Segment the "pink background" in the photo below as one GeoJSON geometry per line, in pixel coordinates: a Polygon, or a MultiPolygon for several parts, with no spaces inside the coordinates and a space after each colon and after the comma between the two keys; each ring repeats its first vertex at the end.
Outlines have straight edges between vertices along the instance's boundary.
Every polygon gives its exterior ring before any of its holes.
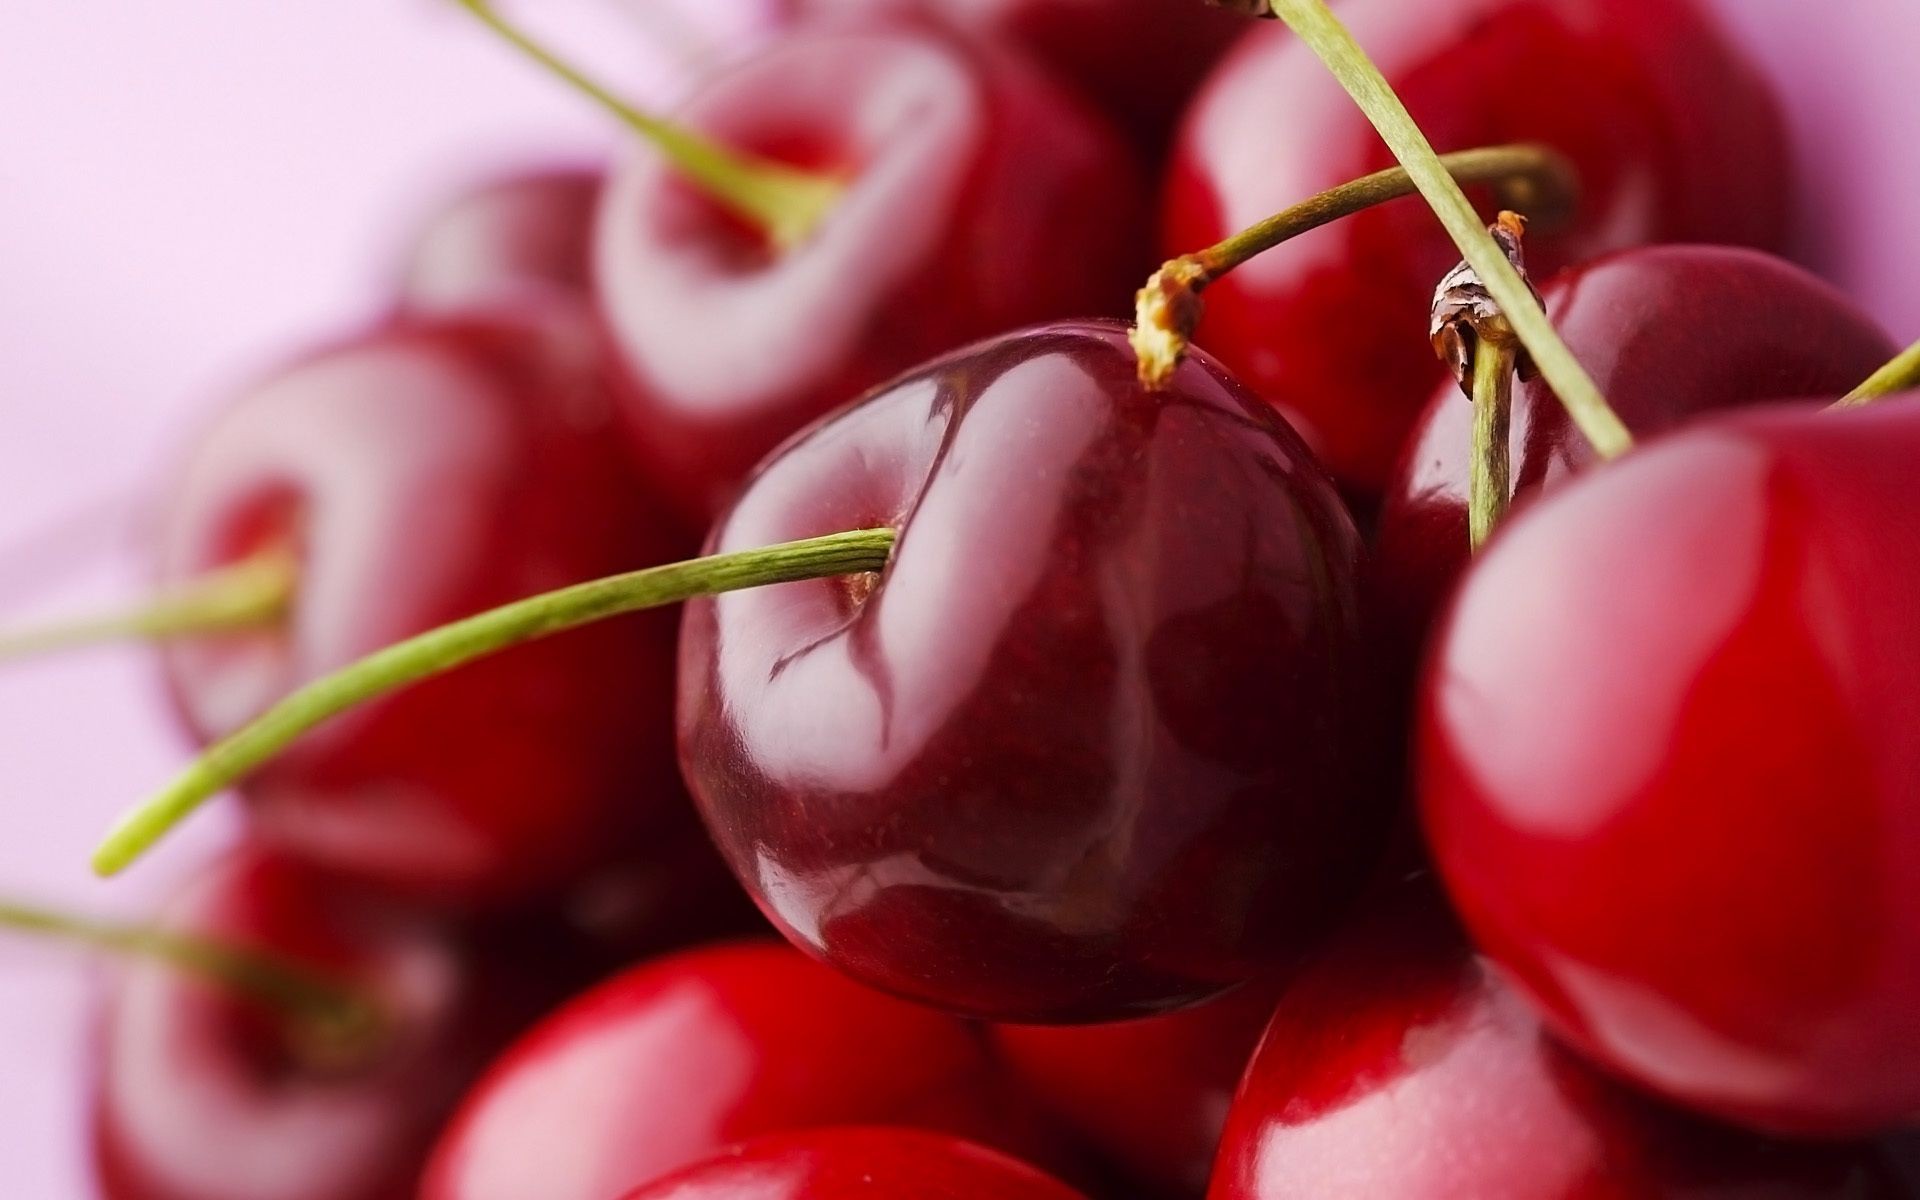
{"type": "MultiPolygon", "coordinates": [[[[365,318],[381,300],[386,268],[409,217],[452,182],[497,165],[588,156],[616,142],[605,121],[528,70],[437,0],[337,0],[324,4],[223,0],[99,4],[57,0],[10,0],[0,55],[0,486],[0,623],[139,594],[141,510],[192,425],[238,381],[292,347],[365,318]]],[[[1920,107],[1901,48],[1920,36],[1914,0],[1722,0],[1722,7],[1784,83],[1803,150],[1825,204],[1802,236],[1807,253],[1879,314],[1903,341],[1920,335],[1920,160],[1911,153],[1920,107]]],[[[0,670],[0,788],[9,821],[0,842],[0,892],[98,911],[135,912],[231,831],[224,809],[121,883],[94,882],[83,867],[94,837],[119,808],[164,778],[186,751],[166,720],[150,661],[138,650],[105,650],[0,670]]],[[[90,992],[87,967],[65,951],[0,943],[0,1149],[9,1195],[54,1200],[90,1195],[80,1118],[90,992]]],[[[680,75],[663,49],[686,21],[662,23],[656,10],[671,0],[546,0],[539,8],[642,97],[669,98],[680,75]]],[[[741,26],[760,0],[678,0],[704,22],[741,26]]]]}

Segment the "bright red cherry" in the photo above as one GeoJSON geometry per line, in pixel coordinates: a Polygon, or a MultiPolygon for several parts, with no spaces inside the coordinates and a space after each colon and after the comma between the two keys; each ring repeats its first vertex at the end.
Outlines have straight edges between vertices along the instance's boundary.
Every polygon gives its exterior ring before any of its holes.
{"type": "Polygon", "coordinates": [[[977,338],[1038,320],[1087,312],[1123,312],[1141,275],[1140,182],[1116,137],[1062,89],[1007,53],[895,29],[797,33],[713,80],[680,116],[685,125],[729,146],[841,178],[845,189],[800,244],[780,250],[692,188],[651,148],[641,150],[613,180],[601,212],[596,262],[603,312],[633,379],[629,424],[652,474],[703,519],[725,504],[752,466],[790,433],[905,369],[977,338]]]}
{"type": "Polygon", "coordinates": [[[624,1200],[1084,1200],[1080,1193],[1018,1161],[953,1138],[913,1130],[882,1128],[839,1128],[762,1138],[627,1194],[624,1200]]]}
{"type": "Polygon", "coordinates": [[[1287,988],[1229,1117],[1208,1200],[1318,1200],[1331,1197],[1367,1197],[1376,1200],[1714,1200],[1863,1200],[1906,1195],[1878,1174],[1868,1152],[1851,1147],[1812,1148],[1773,1142],[1668,1110],[1600,1077],[1550,1040],[1522,1001],[1503,986],[1430,905],[1412,905],[1342,933],[1332,950],[1287,988]]]}
{"type": "Polygon", "coordinates": [[[590,246],[594,214],[604,180],[604,171],[588,167],[556,167],[505,176],[465,191],[428,216],[415,231],[402,262],[398,288],[403,309],[415,313],[447,312],[534,293],[584,299],[589,291],[590,246]]]}
{"type": "MultiPolygon", "coordinates": [[[[1695,415],[1726,408],[1848,392],[1897,352],[1886,333],[1828,284],[1781,260],[1753,251],[1727,247],[1671,246],[1628,250],[1563,273],[1543,289],[1543,297],[1561,335],[1628,427],[1641,437],[1664,431],[1695,415]]],[[[1468,560],[1467,504],[1473,406],[1450,381],[1434,394],[1409,441],[1384,502],[1370,575],[1391,627],[1411,659],[1468,560]]],[[[1594,464],[1596,457],[1544,380],[1515,385],[1512,407],[1511,455],[1516,508],[1594,464]]]]}
{"type": "Polygon", "coordinates": [[[1419,789],[1435,860],[1474,934],[1560,1032],[1610,1070],[1694,1108],[1768,1129],[1829,1134],[1871,1130],[1920,1115],[1920,804],[1920,642],[1912,617],[1920,570],[1910,499],[1920,439],[1920,401],[1910,397],[1838,414],[1794,405],[1699,421],[1565,487],[1506,527],[1468,575],[1439,637],[1423,699],[1419,789]]]}
{"type": "Polygon", "coordinates": [[[486,1056],[532,1008],[527,982],[501,970],[485,978],[443,934],[285,860],[246,851],[203,871],[160,923],[169,931],[258,950],[368,993],[381,1014],[378,1027],[347,1044],[304,1033],[295,1018],[162,963],[142,960],[122,966],[101,1025],[93,1117],[97,1171],[103,1195],[112,1200],[408,1200],[436,1130],[486,1056]]]}
{"type": "Polygon", "coordinates": [[[734,944],[683,953],[632,969],[574,1000],[527,1034],[474,1088],[435,1152],[420,1200],[601,1200],[718,1153],[730,1143],[768,1133],[847,1123],[904,1125],[946,1131],[1018,1150],[1031,1148],[1037,1136],[993,1062],[979,1031],[955,1019],[869,991],[775,942],[734,944]]]}
{"type": "MultiPolygon", "coordinates": [[[[160,531],[161,583],[174,586],[269,550],[294,556],[293,600],[282,618],[259,630],[180,639],[164,651],[171,689],[190,728],[207,740],[234,729],[299,684],[410,634],[545,589],[679,556],[679,535],[639,490],[610,433],[610,399],[583,329],[544,307],[485,319],[402,321],[306,358],[253,387],[194,444],[160,531]]],[[[551,887],[615,851],[652,816],[671,812],[681,796],[669,749],[672,621],[640,619],[567,634],[392,696],[329,724],[253,775],[244,790],[257,831],[269,842],[353,875],[438,900],[493,903],[551,887]]]]}
{"type": "Polygon", "coordinates": [[[1204,1191],[1229,1105],[1282,988],[1274,982],[1257,981],[1216,1000],[1165,1016],[1090,1026],[995,1026],[993,1038],[1017,1081],[1131,1179],[1175,1195],[1197,1195],[1204,1191]]]}
{"type": "Polygon", "coordinates": [[[1288,428],[1208,357],[1195,354],[1160,393],[1144,390],[1119,323],[1060,323],[988,341],[912,373],[795,441],[767,464],[709,541],[718,552],[858,527],[896,526],[899,542],[884,576],[777,586],[694,601],[684,612],[679,718],[682,766],[718,844],[763,910],[798,944],[867,983],[955,1011],[1009,1021],[1106,1021],[1196,1002],[1293,959],[1336,918],[1379,853],[1390,804],[1371,780],[1372,693],[1356,615],[1358,537],[1333,487],[1288,428]]]}
{"type": "MultiPolygon", "coordinates": [[[[1430,0],[1412,14],[1404,0],[1344,0],[1338,14],[1370,51],[1435,145],[1442,151],[1520,141],[1542,142],[1568,155],[1581,176],[1576,220],[1561,233],[1538,229],[1529,255],[1540,274],[1621,247],[1655,240],[1778,245],[1791,187],[1782,123],[1760,78],[1689,0],[1430,0]]],[[[1424,207],[1405,203],[1363,214],[1259,256],[1210,289],[1198,340],[1292,419],[1341,481],[1365,492],[1383,487],[1409,429],[1443,373],[1426,343],[1428,300],[1458,253],[1424,207]]],[[[1263,28],[1240,43],[1212,77],[1186,118],[1170,171],[1162,241],[1168,255],[1197,250],[1292,203],[1393,162],[1373,130],[1311,53],[1278,25],[1263,28]]]]}

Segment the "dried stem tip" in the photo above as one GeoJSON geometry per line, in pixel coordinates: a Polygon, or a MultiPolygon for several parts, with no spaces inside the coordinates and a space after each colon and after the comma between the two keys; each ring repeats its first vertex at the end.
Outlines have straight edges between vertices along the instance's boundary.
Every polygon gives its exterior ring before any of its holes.
{"type": "MultiPolygon", "coordinates": [[[[1463,260],[1445,276],[1437,288],[1431,311],[1430,335],[1436,354],[1446,363],[1465,394],[1473,395],[1478,348],[1483,344],[1515,352],[1515,369],[1523,380],[1535,377],[1533,362],[1518,344],[1511,324],[1474,269],[1463,260]]],[[[1489,230],[1502,252],[1526,283],[1536,302],[1541,298],[1526,272],[1523,246],[1526,218],[1509,211],[1501,213],[1489,230]]]]}
{"type": "Polygon", "coordinates": [[[1145,387],[1154,391],[1164,386],[1184,359],[1204,307],[1198,295],[1212,280],[1213,274],[1196,255],[1169,260],[1153,274],[1136,294],[1135,322],[1128,336],[1138,362],[1138,377],[1145,387]]]}

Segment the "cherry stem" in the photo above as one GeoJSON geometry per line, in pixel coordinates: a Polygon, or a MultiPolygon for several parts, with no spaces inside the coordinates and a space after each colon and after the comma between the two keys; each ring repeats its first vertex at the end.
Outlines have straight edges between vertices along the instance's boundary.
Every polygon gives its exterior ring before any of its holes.
{"type": "Polygon", "coordinates": [[[704,557],[595,580],[524,599],[437,628],[385,648],[295,690],[248,725],[211,746],[159,794],[119,819],[93,856],[93,868],[102,875],[116,875],[209,798],[244,777],[306,731],[361,703],[519,644],[615,616],[679,602],[694,597],[780,583],[880,571],[887,564],[896,534],[886,527],[843,532],[773,546],[704,557]]]}
{"type": "Polygon", "coordinates": [[[138,609],[89,617],[0,635],[0,661],[28,657],[59,650],[117,640],[156,640],[264,627],[282,620],[291,606],[297,581],[297,566],[292,554],[276,547],[211,572],[138,609]]]}
{"type": "Polygon", "coordinates": [[[1602,458],[1613,458],[1632,448],[1632,436],[1581,365],[1558,336],[1544,312],[1532,302],[1531,291],[1488,232],[1481,219],[1383,75],[1324,0],[1260,0],[1324,62],[1410,174],[1416,186],[1509,320],[1528,354],[1566,408],[1575,425],[1602,458]]]}
{"type": "Polygon", "coordinates": [[[1920,387],[1920,342],[1917,342],[1876,372],[1858,387],[1832,406],[1836,408],[1860,407],[1886,396],[1920,387]]]}
{"type": "MultiPolygon", "coordinates": [[[[1477,553],[1505,516],[1511,496],[1510,429],[1512,389],[1518,353],[1514,339],[1483,322],[1475,354],[1472,391],[1474,409],[1473,444],[1469,482],[1469,545],[1477,553]]],[[[1504,319],[1492,324],[1505,326],[1504,319]]]]}
{"type": "MultiPolygon", "coordinates": [[[[1197,293],[1253,257],[1303,234],[1374,207],[1419,193],[1412,174],[1406,167],[1395,167],[1343,184],[1275,214],[1203,250],[1168,260],[1136,295],[1135,325],[1128,336],[1138,359],[1140,380],[1150,388],[1163,387],[1187,352],[1202,310],[1197,293]]],[[[1496,184],[1506,207],[1516,208],[1550,224],[1570,215],[1577,186],[1573,164],[1554,150],[1538,145],[1514,144],[1457,152],[1439,157],[1442,168],[1460,184],[1496,184]]]]}
{"type": "Polygon", "coordinates": [[[778,251],[791,250],[808,239],[841,195],[844,186],[839,180],[721,145],[690,130],[638,110],[501,15],[490,0],[456,0],[461,5],[517,49],[605,109],[651,143],[684,175],[717,202],[758,229],[778,251]]]}
{"type": "Polygon", "coordinates": [[[11,901],[0,901],[0,928],[106,951],[116,955],[155,961],[285,1013],[336,1047],[362,1045],[387,1022],[381,1006],[361,991],[276,955],[224,941],[166,930],[149,925],[108,922],[11,901]]]}

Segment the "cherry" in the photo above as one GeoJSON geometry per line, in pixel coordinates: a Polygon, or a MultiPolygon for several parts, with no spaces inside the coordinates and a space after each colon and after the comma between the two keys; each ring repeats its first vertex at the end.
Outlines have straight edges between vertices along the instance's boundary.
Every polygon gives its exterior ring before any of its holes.
{"type": "Polygon", "coordinates": [[[1343,1196],[1448,1200],[1498,1196],[1505,1200],[1622,1200],[1626,1197],[1860,1200],[1906,1194],[1878,1175],[1867,1154],[1852,1147],[1802,1147],[1768,1141],[1665,1109],[1592,1072],[1547,1037],[1527,1008],[1461,940],[1434,905],[1407,896],[1348,931],[1283,994],[1229,1116],[1208,1200],[1254,1200],[1343,1196]]]}
{"type": "Polygon", "coordinates": [[[1200,1000],[1295,957],[1337,916],[1380,848],[1390,805],[1368,776],[1372,694],[1355,616],[1358,543],[1350,518],[1308,452],[1271,412],[1205,355],[1190,356],[1159,392],[1146,390],[1119,324],[1062,323],[988,341],[910,374],[795,441],[766,465],[709,542],[718,552],[855,526],[895,526],[899,541],[885,574],[860,580],[793,584],[692,601],[684,613],[679,718],[682,766],[715,839],[760,906],[791,939],[859,980],[955,1011],[1011,1021],[1107,1021],[1200,1000]]]}
{"type": "Polygon", "coordinates": [[[866,0],[786,0],[793,13],[817,20],[853,15],[912,15],[941,22],[977,37],[1016,44],[1096,100],[1148,152],[1157,157],[1179,111],[1209,67],[1247,27],[1243,19],[1185,0],[866,0]]]}
{"type": "MultiPolygon", "coordinates": [[[[671,556],[681,536],[641,492],[610,438],[609,397],[583,329],[559,312],[542,307],[484,318],[401,321],[309,356],[253,387],[193,447],[160,530],[161,581],[182,586],[224,566],[272,555],[293,562],[290,596],[274,618],[249,629],[173,641],[164,650],[169,684],[187,725],[208,740],[237,727],[302,682],[406,635],[529,593],[671,556]]],[[[258,833],[269,842],[383,885],[449,902],[496,903],[555,886],[583,866],[615,853],[652,818],[672,812],[681,795],[667,746],[671,619],[642,617],[513,651],[450,680],[427,683],[327,725],[251,777],[245,792],[258,833]]]]}
{"type": "Polygon", "coordinates": [[[1091,1026],[996,1026],[994,1040],[1012,1072],[1033,1095],[1133,1179],[1177,1196],[1203,1193],[1230,1102],[1282,988],[1272,981],[1256,981],[1223,997],[1177,1013],[1138,1020],[1091,1026]]]}
{"type": "MultiPolygon", "coordinates": [[[[1400,0],[1346,0],[1338,14],[1376,54],[1388,79],[1441,150],[1530,139],[1558,149],[1575,162],[1583,185],[1577,220],[1558,235],[1538,237],[1531,256],[1542,274],[1615,248],[1647,241],[1703,241],[1772,246],[1780,242],[1789,183],[1784,138],[1775,106],[1758,77],[1688,0],[1450,0],[1426,5],[1412,21],[1400,0]]],[[[1362,492],[1382,487],[1411,424],[1442,373],[1425,346],[1426,298],[1457,255],[1425,213],[1403,207],[1366,214],[1249,263],[1213,290],[1199,340],[1296,422],[1338,477],[1362,492]]],[[[1208,82],[1186,118],[1170,170],[1162,230],[1168,253],[1193,250],[1285,204],[1391,161],[1366,122],[1292,34],[1276,26],[1243,39],[1208,82]],[[1276,141],[1274,113],[1293,114],[1276,141]]]]}
{"type": "Polygon", "coordinates": [[[974,339],[1034,321],[1084,312],[1121,311],[1138,273],[1140,183],[1114,135],[1038,72],[1000,50],[962,45],[901,29],[796,33],[711,81],[682,114],[686,124],[723,142],[843,180],[823,214],[783,247],[690,187],[658,152],[645,150],[616,173],[602,209],[595,257],[603,314],[630,373],[629,425],[648,470],[691,512],[710,518],[759,459],[798,428],[914,364],[974,339]]]}
{"type": "Polygon", "coordinates": [[[1611,1071],[1697,1109],[1767,1129],[1833,1134],[1872,1130],[1920,1114],[1920,766],[1912,733],[1920,716],[1920,645],[1913,636],[1910,601],[1920,588],[1920,551],[1905,515],[1920,438],[1920,403],[1898,398],[1850,412],[1778,407],[1706,418],[1537,502],[1505,529],[1469,573],[1438,639],[1421,708],[1420,797],[1435,859],[1474,934],[1560,1033],[1611,1071]]]}
{"type": "Polygon", "coordinates": [[[485,974],[444,933],[276,856],[246,849],[204,870],[165,915],[160,935],[270,952],[277,961],[342,980],[374,1000],[371,1021],[322,1023],[314,1011],[270,1007],[163,961],[129,961],[117,978],[100,1029],[92,1119],[98,1178],[109,1200],[402,1200],[411,1196],[435,1130],[487,1055],[528,1013],[536,997],[524,981],[502,971],[485,974]]]}
{"type": "MultiPolygon", "coordinates": [[[[1895,352],[1889,337],[1837,291],[1794,266],[1755,251],[1724,247],[1670,246],[1623,251],[1564,273],[1543,288],[1543,298],[1562,337],[1591,373],[1620,417],[1636,434],[1656,434],[1696,415],[1726,408],[1842,392],[1862,380],[1895,352]]],[[[1375,555],[1369,569],[1383,614],[1410,659],[1466,564],[1471,406],[1449,382],[1436,391],[1409,440],[1382,507],[1375,555]]],[[[1543,380],[1535,380],[1515,388],[1512,411],[1512,481],[1516,507],[1557,486],[1598,459],[1543,380]]]]}
{"type": "Polygon", "coordinates": [[[1082,1200],[1078,1192],[1024,1164],[958,1139],[904,1129],[840,1128],[763,1138],[629,1193],[623,1200],[982,1200],[1082,1200]]]}
{"type": "Polygon", "coordinates": [[[557,167],[507,175],[464,191],[427,217],[416,229],[401,263],[398,290],[404,310],[421,314],[454,311],[503,299],[512,300],[531,292],[585,300],[589,291],[591,231],[605,172],[589,167],[557,167]]]}
{"type": "Polygon", "coordinates": [[[599,1200],[720,1152],[731,1142],[768,1133],[844,1123],[884,1123],[937,1129],[1025,1151],[1037,1138],[991,1060],[980,1033],[960,1021],[868,991],[775,942],[725,945],[685,952],[633,968],[569,1003],[529,1032],[476,1085],[435,1150],[420,1200],[599,1200]]]}

